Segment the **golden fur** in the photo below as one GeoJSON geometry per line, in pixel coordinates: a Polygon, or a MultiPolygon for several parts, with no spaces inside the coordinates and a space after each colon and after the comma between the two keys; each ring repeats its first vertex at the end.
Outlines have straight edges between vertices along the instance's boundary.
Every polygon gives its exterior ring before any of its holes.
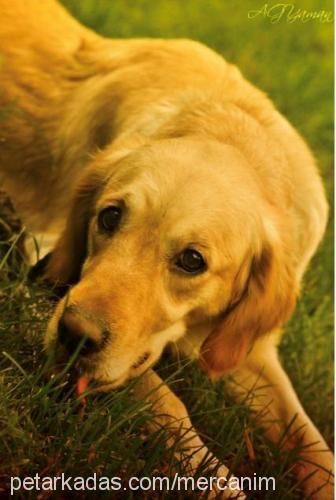
{"type": "MultiPolygon", "coordinates": [[[[233,371],[241,387],[237,395],[242,397],[256,385],[274,384],[274,388],[252,396],[251,409],[270,405],[265,421],[281,419],[285,428],[297,413],[298,439],[311,446],[305,454],[322,467],[305,485],[309,495],[327,480],[328,484],[313,496],[318,499],[332,498],[328,475],[333,461],[324,441],[303,410],[276,356],[280,328],[289,318],[294,309],[304,271],[323,234],[328,213],[325,197],[313,157],[302,139],[263,93],[246,81],[237,68],[201,44],[187,40],[106,40],[80,25],[54,0],[0,1],[1,13],[0,27],[1,81],[0,104],[10,111],[1,122],[0,142],[0,171],[3,185],[12,197],[29,231],[59,237],[45,272],[48,281],[73,285],[67,298],[60,301],[51,320],[46,339],[47,347],[57,344],[59,321],[65,316],[71,328],[99,343],[104,329],[112,334],[101,351],[82,362],[91,376],[115,387],[145,370],[157,360],[166,344],[174,342],[183,354],[199,357],[202,366],[213,378],[233,371]],[[207,272],[191,277],[178,271],[173,264],[175,256],[190,245],[204,254],[208,265],[207,272]],[[124,207],[121,228],[110,238],[97,231],[96,214],[113,203],[124,207]]],[[[168,424],[189,428],[189,418],[183,405],[166,387],[163,400],[171,416],[168,424]]],[[[190,430],[197,453],[190,459],[194,468],[202,460],[205,448],[194,430],[190,430]]],[[[160,384],[158,376],[149,369],[143,387],[160,384]]],[[[277,439],[282,427],[275,423],[267,431],[271,439],[277,439]]],[[[317,469],[307,464],[298,475],[317,469]]]]}

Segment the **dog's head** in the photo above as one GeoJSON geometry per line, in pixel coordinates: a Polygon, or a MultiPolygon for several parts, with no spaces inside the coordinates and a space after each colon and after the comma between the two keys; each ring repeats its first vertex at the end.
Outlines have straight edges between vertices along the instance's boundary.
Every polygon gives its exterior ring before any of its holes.
{"type": "Polygon", "coordinates": [[[53,282],[72,285],[68,294],[60,301],[50,322],[45,343],[72,352],[85,336],[85,341],[81,353],[83,362],[95,378],[119,384],[143,371],[159,357],[164,347],[184,335],[189,324],[208,323],[209,331],[201,350],[201,362],[211,375],[219,375],[237,366],[247,354],[255,338],[277,327],[287,319],[294,307],[297,285],[291,267],[291,257],[279,234],[277,215],[266,201],[263,190],[244,158],[232,147],[191,138],[162,140],[128,151],[105,150],[98,155],[80,183],[65,229],[48,263],[46,277],[53,282]]]}

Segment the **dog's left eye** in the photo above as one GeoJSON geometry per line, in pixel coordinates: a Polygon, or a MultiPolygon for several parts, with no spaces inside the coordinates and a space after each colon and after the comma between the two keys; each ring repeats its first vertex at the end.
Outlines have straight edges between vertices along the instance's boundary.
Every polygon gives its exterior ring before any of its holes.
{"type": "Polygon", "coordinates": [[[121,219],[122,211],[120,207],[116,206],[110,206],[103,209],[98,215],[98,227],[101,231],[110,233],[115,231],[117,229],[121,219]]]}
{"type": "Polygon", "coordinates": [[[202,255],[198,251],[188,248],[182,252],[178,257],[176,261],[176,266],[183,270],[185,272],[189,274],[198,274],[205,271],[207,267],[206,263],[202,255]]]}

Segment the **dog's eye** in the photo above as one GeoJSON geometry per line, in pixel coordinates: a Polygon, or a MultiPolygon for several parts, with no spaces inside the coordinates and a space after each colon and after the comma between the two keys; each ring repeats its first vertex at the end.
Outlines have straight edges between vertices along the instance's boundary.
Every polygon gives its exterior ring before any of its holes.
{"type": "Polygon", "coordinates": [[[206,263],[202,255],[197,251],[193,249],[185,249],[178,257],[176,263],[177,267],[178,267],[187,273],[191,274],[195,274],[200,273],[206,270],[206,263]]]}
{"type": "Polygon", "coordinates": [[[120,207],[116,206],[110,206],[103,209],[98,215],[98,227],[100,231],[112,233],[116,230],[120,222],[122,211],[120,207]]]}

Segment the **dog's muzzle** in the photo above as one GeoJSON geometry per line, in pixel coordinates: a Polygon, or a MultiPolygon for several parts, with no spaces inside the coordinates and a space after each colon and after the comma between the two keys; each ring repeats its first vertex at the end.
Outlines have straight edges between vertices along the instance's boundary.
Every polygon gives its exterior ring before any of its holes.
{"type": "Polygon", "coordinates": [[[57,340],[65,349],[70,356],[78,350],[80,356],[88,356],[97,353],[103,349],[110,335],[108,331],[101,328],[98,324],[93,321],[83,317],[78,313],[68,308],[66,308],[58,324],[58,335],[57,340]]]}

